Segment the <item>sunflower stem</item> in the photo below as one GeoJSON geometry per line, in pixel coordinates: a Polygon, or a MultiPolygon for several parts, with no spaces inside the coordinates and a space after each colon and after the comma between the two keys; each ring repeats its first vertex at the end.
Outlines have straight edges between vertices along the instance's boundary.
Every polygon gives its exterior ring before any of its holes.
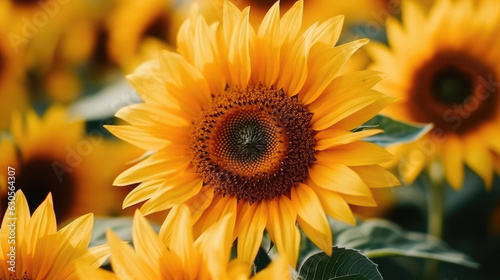
{"type": "MultiPolygon", "coordinates": [[[[440,239],[442,238],[444,209],[444,175],[441,164],[434,161],[428,167],[426,171],[426,184],[427,190],[428,216],[427,221],[428,225],[427,230],[428,234],[440,239]]],[[[437,279],[439,268],[439,261],[431,260],[426,263],[425,279],[437,279]]]]}
{"type": "Polygon", "coordinates": [[[428,211],[428,233],[433,236],[437,238],[441,239],[442,235],[443,219],[444,191],[444,176],[441,165],[435,162],[430,164],[427,170],[428,181],[427,185],[428,189],[427,191],[428,211]]]}

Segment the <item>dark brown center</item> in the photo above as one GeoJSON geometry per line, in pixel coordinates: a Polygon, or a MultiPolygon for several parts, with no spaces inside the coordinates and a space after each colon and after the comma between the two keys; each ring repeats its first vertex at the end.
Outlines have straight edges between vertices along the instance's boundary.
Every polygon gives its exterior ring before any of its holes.
{"type": "Polygon", "coordinates": [[[91,60],[92,66],[99,68],[105,68],[109,66],[114,66],[115,64],[111,58],[108,47],[109,46],[110,36],[109,31],[104,25],[100,24],[97,29],[97,33],[95,42],[93,54],[91,60]]]}
{"type": "Polygon", "coordinates": [[[412,115],[416,121],[434,123],[435,127],[451,133],[462,134],[474,129],[486,121],[492,118],[496,111],[498,101],[498,91],[495,72],[487,65],[483,63],[478,59],[462,53],[448,52],[437,53],[437,54],[425,63],[416,73],[413,79],[413,84],[410,90],[409,107],[412,115]]]}
{"type": "Polygon", "coordinates": [[[162,12],[152,19],[150,23],[146,26],[145,27],[143,32],[140,38],[153,37],[163,41],[168,42],[170,34],[169,33],[169,27],[171,24],[169,16],[166,13],[162,12]]]}
{"type": "Polygon", "coordinates": [[[14,0],[12,1],[16,4],[23,5],[33,5],[39,2],[44,2],[47,0],[14,0]]]}
{"type": "Polygon", "coordinates": [[[193,163],[197,172],[201,174],[206,185],[211,185],[223,195],[233,195],[239,200],[244,199],[251,203],[265,199],[271,199],[279,195],[287,195],[291,187],[307,178],[309,165],[315,160],[313,147],[315,143],[310,123],[312,115],[294,98],[290,98],[281,90],[268,89],[261,86],[249,86],[245,88],[230,88],[221,95],[214,98],[212,105],[195,124],[191,146],[193,154],[193,163]]]}
{"type": "Polygon", "coordinates": [[[5,59],[3,51],[0,45],[0,87],[3,80],[4,74],[3,72],[5,67],[6,59],[5,59]]]}
{"type": "MultiPolygon", "coordinates": [[[[243,8],[248,6],[255,7],[260,10],[264,10],[266,11],[270,9],[276,2],[275,0],[231,0],[234,4],[241,8],[243,8]]],[[[280,3],[280,9],[286,10],[290,8],[293,4],[297,2],[296,0],[281,0],[280,3]]]]}
{"type": "Polygon", "coordinates": [[[17,171],[18,173],[15,184],[16,189],[21,189],[26,197],[31,213],[46,199],[49,192],[53,193],[54,209],[58,221],[62,221],[67,218],[73,202],[74,202],[75,186],[76,182],[71,170],[66,166],[61,164],[57,161],[49,158],[33,158],[22,164],[17,171]]]}

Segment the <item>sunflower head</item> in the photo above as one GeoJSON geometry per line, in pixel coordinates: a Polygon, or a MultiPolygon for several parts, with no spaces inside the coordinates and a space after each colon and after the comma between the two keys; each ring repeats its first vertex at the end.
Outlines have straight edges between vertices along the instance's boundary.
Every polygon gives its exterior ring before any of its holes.
{"type": "MultiPolygon", "coordinates": [[[[158,235],[138,210],[135,214],[132,231],[133,242],[135,250],[118,238],[112,231],[108,231],[107,238],[111,247],[111,264],[116,275],[82,265],[79,269],[81,279],[142,279],[228,279],[250,279],[251,270],[237,259],[230,261],[230,254],[232,242],[232,226],[234,218],[231,214],[227,215],[196,239],[193,239],[190,213],[188,207],[181,207],[177,211],[171,212],[163,224],[158,235]]],[[[265,269],[257,274],[251,279],[290,279],[288,267],[284,259],[280,258],[265,269]]]]}
{"type": "MultiPolygon", "coordinates": [[[[122,164],[139,156],[143,152],[128,145],[115,145],[103,137],[103,131],[94,128],[85,136],[85,125],[83,121],[70,116],[65,108],[57,106],[52,106],[40,117],[33,110],[29,110],[24,114],[14,114],[10,134],[0,134],[0,167],[6,170],[10,167],[15,169],[16,174],[15,187],[24,191],[32,211],[44,200],[48,193],[52,193],[55,200],[60,202],[54,206],[58,221],[63,222],[69,218],[76,217],[91,211],[97,214],[108,214],[112,211],[119,212],[122,196],[112,186],[113,177],[123,170],[122,164]],[[106,154],[106,158],[102,158],[102,154],[106,154]]],[[[7,190],[7,173],[0,175],[0,189],[7,190]]],[[[0,199],[4,205],[7,201],[7,191],[0,193],[0,199]]]]}
{"type": "Polygon", "coordinates": [[[250,264],[257,253],[265,228],[282,254],[286,255],[290,264],[295,265],[298,257],[299,231],[295,225],[297,221],[305,233],[323,250],[331,252],[332,236],[325,212],[332,217],[355,223],[348,203],[373,206],[374,202],[369,187],[386,187],[398,184],[395,177],[377,165],[392,158],[384,149],[360,139],[381,132],[377,130],[354,132],[350,131],[371,118],[394,100],[372,89],[382,76],[373,70],[343,74],[342,69],[353,53],[368,41],[360,40],[337,46],[343,17],[335,17],[308,27],[302,32],[302,1],[297,2],[281,17],[278,2],[268,11],[257,30],[249,22],[249,9],[240,10],[225,0],[222,11],[222,21],[208,24],[202,16],[195,14],[181,26],[178,36],[178,54],[165,51],[157,59],[144,64],[128,78],[145,102],[123,108],[115,114],[130,124],[107,127],[115,135],[144,149],[154,151],[151,156],[118,176],[114,185],[141,184],[125,198],[124,207],[145,201],[140,211],[146,214],[187,205],[193,217],[195,237],[229,213],[234,214],[239,256],[250,264]]]}
{"type": "Polygon", "coordinates": [[[0,230],[0,240],[2,251],[0,258],[3,264],[0,270],[0,279],[52,279],[56,280],[63,279],[75,279],[77,262],[96,268],[100,266],[107,257],[109,250],[106,245],[88,249],[93,227],[93,214],[88,214],[76,219],[58,231],[53,205],[52,197],[50,193],[40,206],[30,215],[29,206],[22,191],[18,191],[9,195],[9,201],[0,230]]]}
{"type": "Polygon", "coordinates": [[[399,152],[404,159],[400,169],[405,171],[403,175],[410,183],[430,161],[437,157],[443,164],[448,182],[457,190],[462,184],[464,175],[463,162],[481,176],[487,187],[491,186],[494,166],[498,159],[499,147],[492,139],[496,139],[496,127],[500,119],[499,108],[500,102],[499,91],[500,69],[496,63],[499,57],[495,50],[500,46],[500,42],[495,35],[500,25],[500,5],[491,1],[479,1],[466,0],[454,1],[440,0],[435,3],[427,14],[415,1],[403,1],[402,22],[392,19],[388,21],[387,29],[390,48],[375,44],[369,47],[375,61],[373,68],[387,72],[390,76],[380,84],[380,89],[395,96],[402,100],[387,109],[388,114],[411,122],[426,123],[434,123],[434,129],[429,135],[415,144],[400,148],[399,152]]]}

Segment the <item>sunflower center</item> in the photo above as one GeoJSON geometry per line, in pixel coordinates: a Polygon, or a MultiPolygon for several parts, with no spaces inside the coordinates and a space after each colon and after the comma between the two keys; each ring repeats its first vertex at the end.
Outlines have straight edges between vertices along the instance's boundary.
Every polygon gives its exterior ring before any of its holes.
{"type": "Polygon", "coordinates": [[[169,16],[164,13],[162,13],[157,16],[146,26],[142,35],[143,38],[151,36],[152,37],[159,39],[163,41],[168,41],[169,37],[169,31],[168,27],[170,26],[170,21],[169,16]]]}
{"type": "Polygon", "coordinates": [[[5,67],[4,63],[5,65],[5,60],[4,55],[1,48],[0,49],[0,83],[2,83],[3,73],[4,67],[5,67]]]}
{"type": "Polygon", "coordinates": [[[468,74],[452,66],[450,66],[440,70],[436,73],[432,82],[432,93],[436,99],[438,101],[448,105],[459,104],[465,101],[465,99],[473,93],[473,82],[468,74]]]}
{"type": "Polygon", "coordinates": [[[43,2],[46,0],[39,1],[41,0],[13,0],[14,3],[19,4],[27,4],[31,5],[36,3],[39,2],[43,2]]]}
{"type": "Polygon", "coordinates": [[[409,96],[410,110],[417,122],[433,122],[436,129],[441,129],[447,132],[463,134],[477,127],[492,117],[495,113],[498,101],[498,84],[492,79],[496,79],[495,74],[490,67],[478,59],[463,53],[443,52],[437,54],[429,60],[416,72],[409,96]]]}
{"type": "Polygon", "coordinates": [[[7,278],[0,278],[0,280],[5,280],[3,279],[8,280],[31,280],[27,275],[26,271],[22,277],[20,277],[12,276],[12,275],[7,278]]]}
{"type": "Polygon", "coordinates": [[[286,195],[292,187],[306,178],[308,174],[308,167],[314,160],[314,143],[313,131],[310,127],[311,114],[294,98],[290,98],[281,90],[268,89],[260,86],[237,87],[228,89],[221,95],[214,98],[212,105],[195,124],[191,146],[193,154],[193,163],[198,173],[202,175],[205,184],[214,186],[216,190],[225,195],[235,196],[239,200],[244,199],[251,203],[265,199],[271,199],[279,195],[286,195]]]}
{"type": "Polygon", "coordinates": [[[109,32],[103,25],[99,25],[97,29],[97,34],[95,43],[94,50],[91,60],[92,64],[97,67],[100,68],[106,67],[108,65],[115,65],[109,54],[108,49],[108,45],[110,40],[110,36],[109,32]]]}
{"type": "MultiPolygon", "coordinates": [[[[231,2],[232,2],[238,6],[244,7],[249,6],[254,6],[261,10],[267,11],[268,10],[277,2],[273,0],[243,0],[245,1],[239,0],[231,0],[231,2]]],[[[280,8],[285,9],[287,9],[293,5],[296,1],[297,0],[281,0],[280,3],[280,8]]]]}
{"type": "Polygon", "coordinates": [[[70,170],[64,169],[53,160],[49,158],[34,158],[22,164],[19,169],[19,174],[16,180],[16,189],[21,189],[25,195],[32,213],[46,198],[50,191],[54,201],[58,201],[54,205],[54,209],[57,219],[61,221],[65,219],[73,202],[75,187],[75,181],[70,170]]]}

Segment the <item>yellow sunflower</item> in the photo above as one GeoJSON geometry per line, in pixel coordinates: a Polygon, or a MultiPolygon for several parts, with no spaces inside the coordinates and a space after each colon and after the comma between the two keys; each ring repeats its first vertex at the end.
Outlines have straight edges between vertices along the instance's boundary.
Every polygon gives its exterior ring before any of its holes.
{"type": "Polygon", "coordinates": [[[351,55],[368,40],[360,40],[334,47],[340,34],[343,17],[336,17],[309,27],[306,32],[301,32],[303,1],[298,1],[281,18],[278,2],[269,10],[257,31],[249,23],[249,7],[242,11],[226,0],[224,4],[222,21],[208,25],[202,16],[193,16],[181,26],[177,42],[179,54],[165,51],[155,60],[144,64],[128,78],[145,102],[120,109],[116,115],[130,124],[107,127],[113,134],[146,150],[154,151],[151,156],[118,176],[114,184],[119,186],[140,183],[124,200],[124,207],[145,201],[140,211],[146,214],[177,207],[182,204],[189,205],[194,219],[194,228],[196,237],[227,213],[235,214],[239,257],[249,263],[254,259],[261,242],[264,229],[268,231],[280,254],[286,255],[289,263],[295,267],[298,256],[300,236],[296,221],[313,242],[326,252],[331,253],[332,235],[325,213],[334,218],[351,223],[355,222],[348,204],[375,205],[369,187],[386,187],[399,184],[396,178],[377,164],[391,160],[390,154],[379,146],[359,140],[381,130],[351,131],[371,118],[395,99],[371,89],[383,76],[378,72],[364,71],[340,75],[340,71],[351,55]]]}
{"type": "MultiPolygon", "coordinates": [[[[79,269],[81,279],[122,279],[182,279],[215,280],[249,279],[251,272],[249,268],[237,259],[230,261],[230,255],[232,240],[234,219],[231,213],[222,218],[196,239],[193,238],[190,213],[188,208],[185,206],[180,208],[175,212],[171,212],[162,226],[158,235],[138,210],[135,214],[132,230],[132,236],[135,250],[121,240],[110,229],[107,233],[107,239],[111,248],[111,264],[115,274],[100,270],[93,269],[82,265],[79,269]]],[[[279,258],[264,269],[250,279],[290,279],[288,265],[283,258],[279,258]]]]}
{"type": "MultiPolygon", "coordinates": [[[[14,116],[11,131],[11,137],[0,137],[0,167],[7,171],[9,166],[16,169],[16,188],[23,191],[32,207],[41,203],[50,191],[57,203],[55,207],[55,212],[60,222],[72,217],[76,217],[89,212],[100,214],[116,213],[120,210],[121,196],[112,185],[113,178],[125,169],[123,163],[141,155],[139,149],[124,145],[113,146],[102,138],[103,131],[91,131],[88,137],[84,136],[84,122],[79,120],[71,121],[68,117],[63,107],[50,107],[41,118],[33,111],[28,111],[24,117],[18,114],[14,116]],[[104,151],[107,157],[103,159],[104,151]]],[[[0,174],[0,189],[7,190],[7,173],[0,174]]],[[[0,198],[3,205],[7,202],[7,191],[2,191],[0,198]]]]}
{"type": "Polygon", "coordinates": [[[373,68],[387,73],[389,77],[379,84],[379,89],[402,99],[387,109],[387,114],[410,122],[433,123],[435,127],[430,134],[413,144],[400,147],[396,151],[401,157],[399,169],[406,182],[412,182],[431,160],[437,159],[442,163],[447,181],[457,190],[462,186],[464,175],[464,162],[483,179],[487,187],[491,187],[495,168],[500,166],[500,151],[498,127],[500,123],[500,101],[499,90],[500,68],[497,63],[500,57],[500,40],[497,34],[500,29],[500,3],[484,1],[478,4],[471,0],[450,1],[438,0],[427,15],[416,2],[404,1],[402,24],[393,18],[386,24],[390,48],[376,44],[369,47],[375,61],[373,68]]]}
{"type": "Polygon", "coordinates": [[[95,268],[99,267],[109,255],[109,248],[105,245],[88,249],[93,227],[93,214],[88,214],[76,219],[66,226],[58,231],[52,198],[50,194],[34,212],[31,217],[28,204],[22,191],[18,191],[9,195],[9,204],[0,229],[0,279],[42,280],[43,279],[60,280],[78,279],[76,272],[76,262],[82,263],[95,268]]]}

